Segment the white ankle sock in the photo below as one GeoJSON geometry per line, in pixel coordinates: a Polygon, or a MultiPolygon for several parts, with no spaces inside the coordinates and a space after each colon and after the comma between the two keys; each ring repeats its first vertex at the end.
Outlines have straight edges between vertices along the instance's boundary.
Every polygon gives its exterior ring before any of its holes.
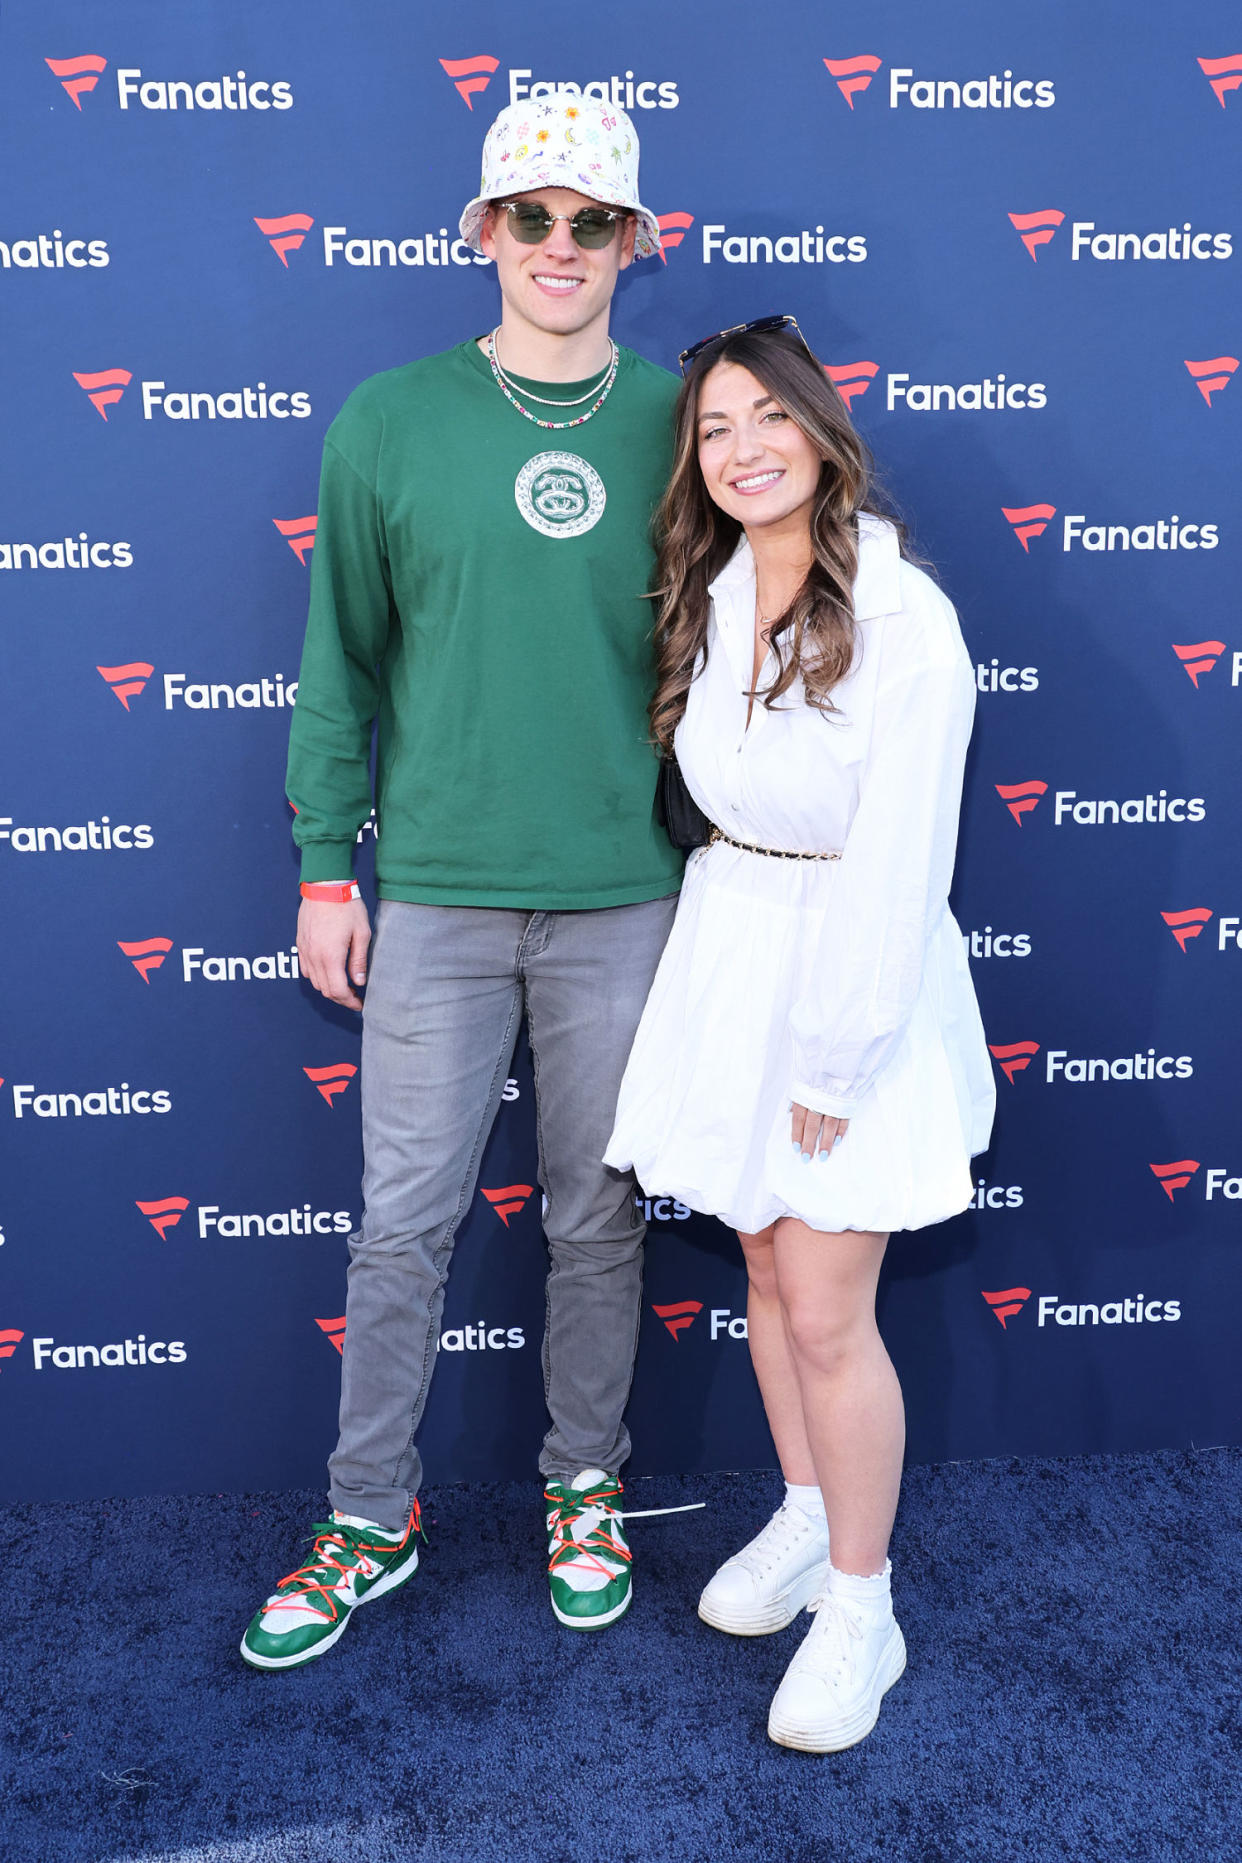
{"type": "Polygon", "coordinates": [[[818,1523],[826,1523],[825,1508],[821,1490],[818,1486],[795,1484],[787,1481],[785,1498],[787,1503],[795,1507],[808,1519],[818,1523]]]}
{"type": "Polygon", "coordinates": [[[841,1572],[833,1565],[829,1565],[825,1589],[830,1596],[879,1609],[889,1608],[891,1598],[890,1584],[892,1563],[886,1560],[883,1569],[875,1575],[863,1576],[841,1572]]]}

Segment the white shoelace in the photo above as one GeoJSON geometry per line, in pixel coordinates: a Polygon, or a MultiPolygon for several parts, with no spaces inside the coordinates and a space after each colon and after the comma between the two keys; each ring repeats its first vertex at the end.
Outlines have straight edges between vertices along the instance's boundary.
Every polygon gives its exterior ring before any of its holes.
{"type": "Polygon", "coordinates": [[[777,1564],[814,1530],[816,1524],[786,1501],[753,1541],[739,1551],[730,1562],[760,1577],[777,1564]]]}
{"type": "Polygon", "coordinates": [[[796,1667],[831,1680],[842,1675],[848,1685],[853,1685],[856,1669],[854,1645],[864,1641],[864,1629],[853,1614],[844,1607],[840,1599],[825,1594],[809,1602],[806,1609],[815,1618],[812,1630],[794,1658],[796,1667]]]}

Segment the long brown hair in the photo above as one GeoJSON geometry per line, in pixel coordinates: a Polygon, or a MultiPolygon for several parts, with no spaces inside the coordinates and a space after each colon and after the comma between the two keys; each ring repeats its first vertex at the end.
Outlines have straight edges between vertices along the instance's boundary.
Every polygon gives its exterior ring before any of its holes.
{"type": "Polygon", "coordinates": [[[751,695],[770,709],[801,677],[806,703],[826,714],[834,710],[830,692],[850,671],[856,646],[851,588],[857,571],[857,514],[863,511],[881,513],[869,451],[853,428],[846,406],[828,376],[798,336],[784,328],[772,331],[739,333],[710,346],[689,367],[675,410],[674,470],[656,516],[657,686],[649,711],[654,741],[668,754],[693,680],[705,660],[710,585],[733,554],[742,531],[741,523],[721,510],[708,494],[698,462],[697,411],[700,383],[714,365],[727,360],[748,369],[798,425],[824,460],[809,524],[813,562],[787,609],[771,623],[769,639],[778,667],[770,684],[751,695]]]}

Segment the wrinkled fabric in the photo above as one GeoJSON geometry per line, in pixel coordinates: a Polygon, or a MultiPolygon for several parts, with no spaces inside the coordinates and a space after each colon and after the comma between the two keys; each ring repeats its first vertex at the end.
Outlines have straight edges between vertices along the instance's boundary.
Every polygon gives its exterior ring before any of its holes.
{"type": "Polygon", "coordinates": [[[994,1105],[993,1078],[960,932],[948,908],[964,760],[973,716],[975,682],[953,608],[927,576],[901,559],[895,531],[880,519],[863,518],[854,596],[859,648],[827,718],[806,705],[796,685],[774,711],[756,703],[747,727],[755,600],[754,562],[745,541],[714,583],[705,664],[692,687],[675,746],[688,786],[703,809],[729,836],[788,851],[841,853],[838,861],[785,861],[716,843],[691,858],[673,931],[652,987],[623,1083],[607,1163],[633,1167],[649,1193],[673,1195],[750,1233],[788,1214],[826,1231],[915,1229],[962,1211],[974,1193],[968,1160],[988,1142],[994,1105]],[[852,1122],[830,1157],[805,1162],[790,1142],[790,1101],[852,1122]]]}

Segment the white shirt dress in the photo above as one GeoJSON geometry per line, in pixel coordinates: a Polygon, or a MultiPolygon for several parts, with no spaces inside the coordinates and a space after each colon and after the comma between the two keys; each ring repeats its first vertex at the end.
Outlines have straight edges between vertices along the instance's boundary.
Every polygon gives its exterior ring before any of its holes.
{"type": "Polygon", "coordinates": [[[772,711],[757,701],[746,725],[754,646],[755,574],[746,540],[712,585],[706,662],[690,689],[675,748],[688,787],[707,816],[730,837],[788,851],[840,851],[840,860],[785,860],[716,843],[690,857],[675,922],[635,1038],[605,1162],[634,1172],[650,1194],[670,1195],[749,1234],[789,1214],[822,1231],[920,1229],[964,1210],[974,1194],[969,1159],[987,1145],[994,1108],[994,1082],[961,934],[948,908],[964,762],[976,702],[973,672],[952,606],[926,574],[902,559],[892,525],[863,515],[854,599],[858,643],[851,673],[831,694],[838,711],[825,715],[807,706],[796,683],[772,711]],[[847,1134],[826,1159],[803,1160],[790,1139],[790,1102],[851,1120],[847,1134]]]}

